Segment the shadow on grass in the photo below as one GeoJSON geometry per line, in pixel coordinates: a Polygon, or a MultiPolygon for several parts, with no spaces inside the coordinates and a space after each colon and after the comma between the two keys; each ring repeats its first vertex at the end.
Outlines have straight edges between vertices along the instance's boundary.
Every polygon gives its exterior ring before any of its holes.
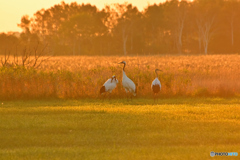
{"type": "Polygon", "coordinates": [[[165,104],[173,105],[177,105],[186,104],[194,106],[194,105],[201,104],[240,104],[240,100],[238,97],[230,98],[187,98],[181,97],[179,98],[170,98],[158,99],[158,101],[154,102],[154,100],[150,98],[146,99],[147,98],[135,98],[131,100],[123,99],[104,99],[106,100],[98,99],[89,99],[91,98],[85,99],[46,99],[26,100],[22,100],[4,101],[0,101],[0,108],[3,107],[20,107],[18,108],[25,107],[45,107],[49,106],[54,107],[58,107],[63,106],[61,107],[72,106],[78,106],[93,105],[97,106],[112,105],[127,105],[125,106],[132,105],[167,105],[165,104]]]}

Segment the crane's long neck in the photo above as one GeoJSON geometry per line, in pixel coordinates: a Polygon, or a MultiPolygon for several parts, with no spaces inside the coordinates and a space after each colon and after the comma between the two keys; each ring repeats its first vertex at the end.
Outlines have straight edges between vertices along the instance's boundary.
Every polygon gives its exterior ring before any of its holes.
{"type": "Polygon", "coordinates": [[[158,78],[158,74],[156,69],[155,71],[156,75],[156,78],[158,78]]]}
{"type": "Polygon", "coordinates": [[[125,71],[125,66],[126,64],[124,62],[123,71],[125,71]]]}
{"type": "Polygon", "coordinates": [[[127,77],[125,71],[123,69],[123,78],[122,76],[123,79],[127,77]]]}

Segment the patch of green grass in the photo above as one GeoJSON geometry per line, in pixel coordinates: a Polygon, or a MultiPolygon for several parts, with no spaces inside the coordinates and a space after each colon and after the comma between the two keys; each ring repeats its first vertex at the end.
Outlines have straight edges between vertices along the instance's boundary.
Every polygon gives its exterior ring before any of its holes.
{"type": "Polygon", "coordinates": [[[77,100],[45,100],[40,101],[36,100],[26,101],[1,101],[0,106],[0,159],[89,159],[160,159],[219,159],[220,157],[210,157],[210,151],[223,152],[236,152],[240,153],[239,144],[240,146],[240,99],[235,99],[207,98],[195,99],[187,98],[189,99],[180,98],[178,99],[164,99],[154,103],[152,99],[134,99],[130,101],[123,99],[97,100],[93,99],[77,100]]]}

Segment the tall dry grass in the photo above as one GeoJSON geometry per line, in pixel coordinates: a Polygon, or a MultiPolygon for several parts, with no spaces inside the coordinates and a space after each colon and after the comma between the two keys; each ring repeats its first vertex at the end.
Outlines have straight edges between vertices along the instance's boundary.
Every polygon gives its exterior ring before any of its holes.
{"type": "Polygon", "coordinates": [[[219,96],[223,97],[240,95],[240,68],[239,64],[240,60],[240,55],[211,55],[207,56],[141,56],[127,57],[111,56],[107,57],[103,56],[93,57],[82,56],[70,57],[54,57],[43,63],[39,69],[27,69],[19,67],[0,67],[0,99],[25,98],[47,98],[51,97],[60,98],[81,98],[90,97],[95,98],[99,96],[99,89],[104,82],[113,75],[116,75],[120,82],[112,94],[113,97],[125,97],[124,89],[121,84],[122,72],[122,65],[116,64],[124,60],[127,62],[126,71],[127,76],[133,80],[138,85],[138,92],[137,96],[142,97],[152,97],[151,86],[152,81],[155,77],[154,69],[159,68],[164,72],[159,73],[159,78],[162,84],[162,90],[159,96],[167,97],[178,96],[219,96]]]}

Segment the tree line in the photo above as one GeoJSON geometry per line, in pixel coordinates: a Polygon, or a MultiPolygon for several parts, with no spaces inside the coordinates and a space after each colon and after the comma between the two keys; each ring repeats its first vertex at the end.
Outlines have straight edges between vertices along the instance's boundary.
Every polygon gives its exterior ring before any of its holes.
{"type": "Polygon", "coordinates": [[[18,25],[22,30],[20,37],[2,33],[0,36],[0,53],[5,54],[14,50],[17,48],[21,49],[27,46],[32,47],[38,45],[47,46],[46,50],[56,55],[138,55],[165,54],[219,54],[238,53],[240,49],[240,4],[239,0],[195,0],[191,1],[183,0],[169,0],[162,3],[147,6],[141,13],[138,8],[128,3],[107,5],[104,9],[100,10],[95,6],[90,4],[79,4],[75,2],[69,4],[62,2],[47,9],[42,9],[38,11],[31,17],[27,15],[22,16],[21,21],[18,25]]]}

